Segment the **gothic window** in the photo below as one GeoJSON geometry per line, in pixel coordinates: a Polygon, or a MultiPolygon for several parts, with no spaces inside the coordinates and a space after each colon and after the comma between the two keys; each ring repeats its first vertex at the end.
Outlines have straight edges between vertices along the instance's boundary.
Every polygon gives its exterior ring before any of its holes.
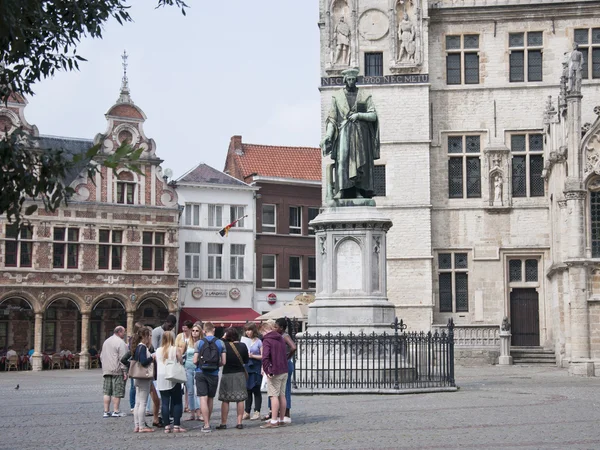
{"type": "Polygon", "coordinates": [[[438,260],[439,301],[439,308],[440,312],[468,312],[468,257],[467,253],[438,253],[438,260]]]}
{"type": "Polygon", "coordinates": [[[582,72],[582,78],[587,79],[592,78],[596,79],[600,78],[600,28],[593,28],[591,29],[576,29],[574,32],[574,41],[579,45],[579,49],[582,53],[583,57],[582,72]]]}
{"type": "Polygon", "coordinates": [[[379,52],[372,52],[370,53],[365,53],[365,76],[383,76],[383,53],[379,52]]]}
{"type": "Polygon", "coordinates": [[[508,261],[509,267],[509,283],[538,283],[538,258],[515,258],[508,261]]]}
{"type": "Polygon", "coordinates": [[[449,198],[481,198],[481,172],[480,149],[480,136],[476,136],[449,136],[447,141],[449,158],[448,167],[449,198]]]}
{"type": "Polygon", "coordinates": [[[545,188],[542,173],[544,163],[543,158],[543,135],[535,133],[528,133],[524,134],[511,134],[512,171],[512,197],[539,197],[545,195],[545,188]]]}
{"type": "Polygon", "coordinates": [[[464,35],[452,35],[446,36],[446,80],[448,85],[473,84],[479,84],[479,35],[475,34],[466,34],[464,35]]]}
{"type": "Polygon", "coordinates": [[[589,191],[590,205],[590,223],[592,255],[593,258],[600,258],[600,191],[589,191]]]}
{"type": "Polygon", "coordinates": [[[538,81],[542,81],[543,77],[543,58],[542,54],[543,46],[543,32],[530,32],[522,33],[509,33],[510,62],[509,73],[509,78],[510,82],[538,81]]]}

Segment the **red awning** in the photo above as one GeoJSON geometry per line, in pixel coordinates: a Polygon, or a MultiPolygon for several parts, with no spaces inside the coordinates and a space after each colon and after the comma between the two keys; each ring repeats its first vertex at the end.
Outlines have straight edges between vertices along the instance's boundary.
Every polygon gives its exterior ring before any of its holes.
{"type": "Polygon", "coordinates": [[[186,320],[206,322],[210,321],[217,327],[225,327],[236,324],[236,325],[240,325],[250,321],[254,321],[261,314],[250,308],[183,308],[180,313],[180,322],[186,320]]]}

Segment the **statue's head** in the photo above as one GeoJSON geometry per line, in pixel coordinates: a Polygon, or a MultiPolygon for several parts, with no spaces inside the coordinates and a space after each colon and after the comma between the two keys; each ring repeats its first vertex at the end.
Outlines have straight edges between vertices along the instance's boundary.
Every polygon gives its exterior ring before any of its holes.
{"type": "Polygon", "coordinates": [[[573,46],[573,50],[578,50],[579,46],[578,47],[578,43],[574,42],[572,48],[573,46]]]}
{"type": "Polygon", "coordinates": [[[356,87],[356,83],[358,74],[359,73],[358,69],[354,68],[349,68],[351,69],[347,69],[342,72],[344,84],[349,88],[353,88],[356,87]]]}
{"type": "Polygon", "coordinates": [[[341,16],[340,18],[340,22],[345,22],[345,20],[344,16],[341,16]]]}

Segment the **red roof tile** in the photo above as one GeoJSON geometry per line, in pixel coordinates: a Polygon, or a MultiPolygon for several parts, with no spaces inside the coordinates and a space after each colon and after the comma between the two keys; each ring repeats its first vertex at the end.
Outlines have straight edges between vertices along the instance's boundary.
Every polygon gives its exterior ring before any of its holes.
{"type": "Polygon", "coordinates": [[[253,175],[266,177],[287,178],[315,181],[321,181],[321,148],[309,147],[289,147],[248,144],[242,143],[242,155],[235,151],[230,151],[231,160],[236,167],[234,172],[241,178],[247,178],[246,182],[250,181],[249,176],[253,175]]]}

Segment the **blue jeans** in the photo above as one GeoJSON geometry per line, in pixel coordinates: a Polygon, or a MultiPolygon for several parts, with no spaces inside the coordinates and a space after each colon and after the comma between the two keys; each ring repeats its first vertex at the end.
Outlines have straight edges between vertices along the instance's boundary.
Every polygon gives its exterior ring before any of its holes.
{"type": "Polygon", "coordinates": [[[188,407],[192,412],[200,408],[198,397],[196,395],[196,391],[194,386],[195,376],[195,367],[191,368],[186,368],[187,381],[186,384],[186,393],[188,397],[188,407]]]}
{"type": "Polygon", "coordinates": [[[173,426],[180,426],[181,417],[183,412],[182,397],[181,384],[177,383],[171,390],[160,390],[161,398],[161,412],[163,423],[167,426],[170,422],[170,414],[172,410],[173,426]]]}
{"type": "Polygon", "coordinates": [[[130,394],[129,398],[130,404],[131,409],[134,409],[136,405],[136,389],[134,385],[134,379],[130,377],[130,394]]]}

